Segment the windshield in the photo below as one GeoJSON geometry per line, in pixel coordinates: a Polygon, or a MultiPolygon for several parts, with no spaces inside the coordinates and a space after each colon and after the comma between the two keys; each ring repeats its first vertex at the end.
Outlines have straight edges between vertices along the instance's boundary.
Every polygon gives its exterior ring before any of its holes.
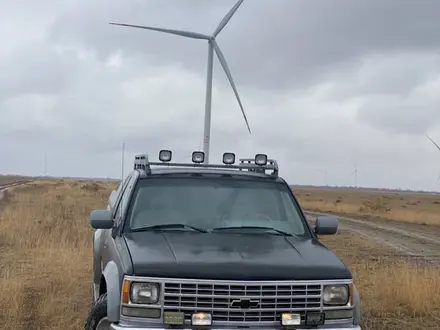
{"type": "Polygon", "coordinates": [[[151,226],[167,224],[183,224],[210,231],[217,228],[226,227],[260,227],[273,228],[297,236],[309,236],[305,221],[301,217],[296,202],[292,197],[288,187],[284,184],[272,181],[241,180],[234,178],[191,177],[191,178],[162,177],[143,179],[138,182],[128,215],[128,224],[130,229],[134,230],[151,226]]]}

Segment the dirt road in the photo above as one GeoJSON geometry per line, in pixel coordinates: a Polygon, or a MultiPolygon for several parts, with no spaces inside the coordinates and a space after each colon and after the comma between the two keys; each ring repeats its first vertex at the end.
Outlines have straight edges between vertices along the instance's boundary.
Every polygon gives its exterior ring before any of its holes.
{"type": "Polygon", "coordinates": [[[7,194],[7,189],[15,186],[22,185],[31,181],[18,181],[16,182],[3,185],[0,185],[0,202],[1,202],[6,198],[7,194]]]}
{"type": "MultiPolygon", "coordinates": [[[[365,219],[357,219],[341,216],[337,216],[339,220],[341,230],[347,230],[358,234],[372,241],[391,247],[399,254],[410,257],[417,260],[440,266],[440,229],[429,226],[385,220],[365,219]]],[[[312,223],[316,217],[320,215],[330,215],[322,213],[305,211],[308,220],[312,223]]]]}

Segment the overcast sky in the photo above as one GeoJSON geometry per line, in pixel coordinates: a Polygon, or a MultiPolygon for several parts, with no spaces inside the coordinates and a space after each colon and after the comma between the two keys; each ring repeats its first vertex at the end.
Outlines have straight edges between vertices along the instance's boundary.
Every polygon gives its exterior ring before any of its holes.
{"type": "MultiPolygon", "coordinates": [[[[248,157],[262,151],[279,161],[281,175],[291,184],[309,184],[354,185],[354,167],[358,167],[358,185],[380,187],[420,189],[440,189],[440,153],[425,137],[426,132],[440,144],[440,0],[409,0],[367,1],[336,0],[320,1],[272,0],[246,0],[217,39],[227,61],[242,99],[252,131],[250,136],[226,77],[215,57],[212,108],[211,162],[221,161],[222,151],[234,151],[238,157],[248,157]]],[[[172,149],[176,160],[189,160],[191,152],[202,147],[206,76],[207,42],[141,30],[109,25],[109,21],[191,30],[210,35],[236,0],[40,0],[1,0],[0,12],[0,173],[43,174],[45,153],[48,161],[47,174],[77,176],[121,176],[121,142],[126,142],[126,171],[130,170],[134,153],[149,152],[154,159],[160,149],[172,149]]]]}

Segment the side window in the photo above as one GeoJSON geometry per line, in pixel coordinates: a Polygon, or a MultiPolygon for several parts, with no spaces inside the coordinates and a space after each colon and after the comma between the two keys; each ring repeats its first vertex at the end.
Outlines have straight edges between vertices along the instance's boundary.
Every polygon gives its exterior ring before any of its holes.
{"type": "Polygon", "coordinates": [[[133,176],[129,176],[127,177],[126,177],[124,181],[120,184],[117,190],[117,198],[119,198],[121,194],[125,189],[132,177],[133,176]]]}
{"type": "Polygon", "coordinates": [[[126,209],[129,202],[130,193],[132,189],[133,183],[134,182],[133,177],[129,177],[131,178],[128,178],[128,181],[122,193],[122,196],[116,209],[114,218],[117,224],[119,224],[123,213],[125,209],[126,209]]]}
{"type": "Polygon", "coordinates": [[[128,182],[131,178],[131,176],[127,176],[123,182],[122,180],[119,184],[118,189],[116,189],[114,196],[114,201],[112,205],[111,206],[111,210],[114,218],[115,216],[115,210],[119,203],[119,201],[124,190],[128,183],[128,182]]]}

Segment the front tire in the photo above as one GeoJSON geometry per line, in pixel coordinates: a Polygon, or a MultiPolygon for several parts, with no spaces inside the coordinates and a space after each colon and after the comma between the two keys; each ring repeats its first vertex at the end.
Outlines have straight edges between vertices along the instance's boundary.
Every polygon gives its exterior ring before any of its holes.
{"type": "Polygon", "coordinates": [[[109,330],[110,324],[107,318],[107,293],[105,293],[99,297],[93,305],[91,310],[88,316],[84,329],[87,330],[109,330]]]}

